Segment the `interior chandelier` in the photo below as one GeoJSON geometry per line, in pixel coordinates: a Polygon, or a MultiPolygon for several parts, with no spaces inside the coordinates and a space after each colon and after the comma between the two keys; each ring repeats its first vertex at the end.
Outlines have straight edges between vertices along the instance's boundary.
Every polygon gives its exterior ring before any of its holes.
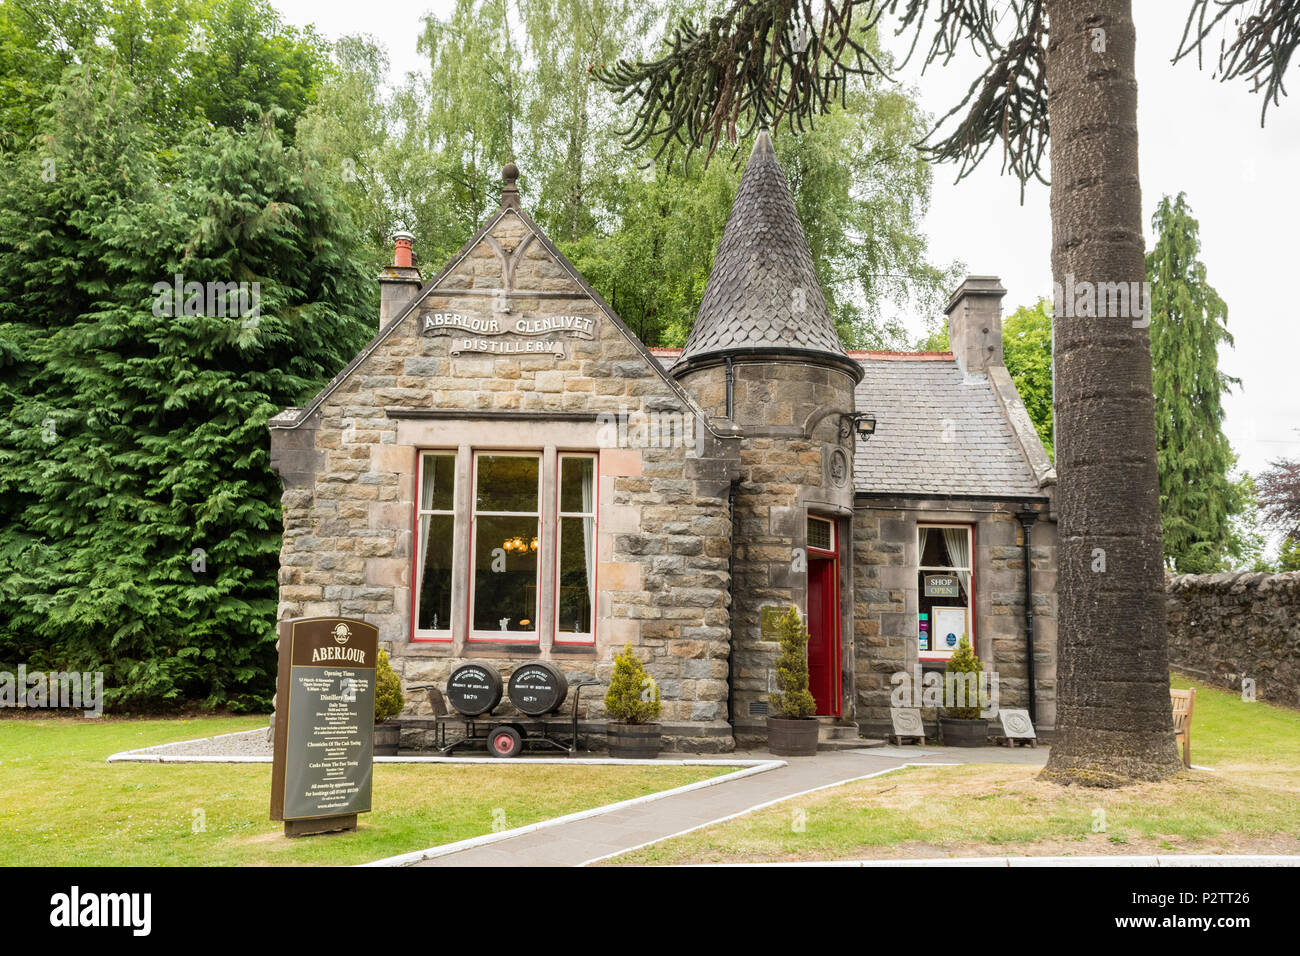
{"type": "Polygon", "coordinates": [[[505,540],[502,545],[502,548],[509,553],[521,553],[534,552],[538,551],[539,541],[535,535],[531,540],[531,542],[527,542],[521,537],[516,536],[505,540]]]}

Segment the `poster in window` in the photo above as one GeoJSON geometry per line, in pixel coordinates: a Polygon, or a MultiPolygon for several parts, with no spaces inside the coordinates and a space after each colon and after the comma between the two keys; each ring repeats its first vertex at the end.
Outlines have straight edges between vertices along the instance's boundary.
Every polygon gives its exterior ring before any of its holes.
{"type": "Polygon", "coordinates": [[[955,651],[961,638],[967,631],[965,607],[934,607],[932,611],[933,619],[933,639],[932,646],[934,651],[949,654],[955,651]]]}

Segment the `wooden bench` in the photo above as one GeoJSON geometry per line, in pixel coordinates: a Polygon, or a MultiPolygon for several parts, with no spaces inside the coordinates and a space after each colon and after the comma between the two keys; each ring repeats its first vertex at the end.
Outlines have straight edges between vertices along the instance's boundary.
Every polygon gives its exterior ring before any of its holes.
{"type": "Polygon", "coordinates": [[[1190,769],[1191,765],[1190,754],[1190,726],[1192,718],[1195,698],[1195,689],[1187,690],[1170,690],[1176,743],[1182,742],[1182,757],[1185,767],[1190,769]]]}

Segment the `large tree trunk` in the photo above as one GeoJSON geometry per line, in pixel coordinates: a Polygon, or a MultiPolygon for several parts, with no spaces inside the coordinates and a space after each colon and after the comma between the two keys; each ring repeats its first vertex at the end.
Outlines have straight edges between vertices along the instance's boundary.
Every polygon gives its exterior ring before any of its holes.
{"type": "MultiPolygon", "coordinates": [[[[1059,476],[1059,617],[1058,722],[1045,777],[1058,782],[1110,787],[1165,778],[1180,769],[1172,732],[1149,333],[1137,313],[1106,317],[1100,296],[1098,317],[1074,315],[1058,292],[1055,327],[1055,382],[1056,464],[1059,476]]],[[[1070,283],[1141,283],[1145,281],[1136,121],[1135,34],[1130,0],[1048,0],[1049,42],[1047,60],[1051,138],[1052,267],[1058,289],[1070,294],[1070,283]]]]}

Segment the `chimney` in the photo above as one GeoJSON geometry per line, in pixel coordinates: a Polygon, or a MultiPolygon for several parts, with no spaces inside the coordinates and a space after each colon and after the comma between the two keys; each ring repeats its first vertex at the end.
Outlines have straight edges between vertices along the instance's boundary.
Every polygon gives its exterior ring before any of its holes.
{"type": "Polygon", "coordinates": [[[415,267],[412,249],[413,235],[408,232],[396,232],[393,237],[395,246],[393,264],[384,268],[377,278],[381,286],[380,327],[384,327],[408,306],[420,289],[422,282],[419,270],[415,267]]]}
{"type": "Polygon", "coordinates": [[[951,351],[965,374],[984,372],[989,366],[1003,366],[1001,301],[1006,292],[997,276],[968,276],[950,298],[944,310],[947,315],[951,351]]]}

